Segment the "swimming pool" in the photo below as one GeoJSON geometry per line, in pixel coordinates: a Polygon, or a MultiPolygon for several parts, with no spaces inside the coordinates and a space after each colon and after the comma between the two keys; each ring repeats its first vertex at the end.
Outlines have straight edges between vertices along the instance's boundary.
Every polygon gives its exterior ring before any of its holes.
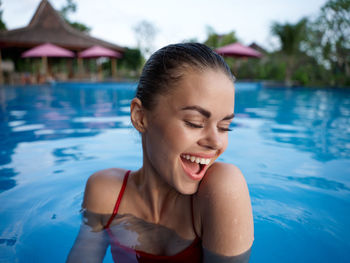
{"type": "MultiPolygon", "coordinates": [[[[268,88],[256,83],[236,83],[236,117],[232,125],[233,131],[229,133],[229,146],[220,160],[234,163],[243,171],[249,186],[253,207],[255,227],[255,241],[250,262],[348,262],[348,252],[350,248],[350,90],[339,89],[283,88],[268,88]]],[[[86,180],[90,174],[102,168],[117,167],[136,169],[141,165],[141,151],[139,135],[132,129],[129,119],[129,103],[134,94],[136,85],[132,83],[111,83],[99,84],[60,83],[50,86],[0,87],[0,262],[64,262],[78,232],[81,218],[79,212],[86,180]]],[[[107,254],[104,262],[112,262],[111,254],[107,254]]]]}

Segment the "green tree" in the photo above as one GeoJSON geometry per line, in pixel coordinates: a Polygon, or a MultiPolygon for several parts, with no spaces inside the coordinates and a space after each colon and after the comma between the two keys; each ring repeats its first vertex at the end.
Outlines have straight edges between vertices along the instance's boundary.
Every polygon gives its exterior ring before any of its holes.
{"type": "MultiPolygon", "coordinates": [[[[217,49],[218,48],[238,41],[235,31],[231,31],[231,32],[225,34],[221,34],[221,35],[215,32],[215,31],[211,26],[207,26],[206,30],[207,32],[207,39],[204,41],[204,45],[205,44],[213,49],[217,49]]],[[[238,73],[234,69],[238,68],[238,64],[239,62],[234,59],[230,57],[225,57],[224,59],[229,66],[235,75],[236,74],[238,73]]]]}
{"type": "Polygon", "coordinates": [[[60,12],[62,15],[62,16],[66,18],[67,17],[69,13],[75,13],[77,9],[77,7],[76,3],[72,0],[67,0],[67,1],[66,5],[62,7],[60,12]]]}
{"type": "Polygon", "coordinates": [[[0,0],[0,30],[7,30],[6,24],[4,22],[2,18],[3,12],[2,8],[1,10],[2,1],[0,0]]]}
{"type": "Polygon", "coordinates": [[[279,51],[281,59],[285,61],[285,81],[287,85],[292,85],[292,77],[299,64],[302,64],[302,61],[305,56],[301,51],[301,46],[306,36],[306,30],[307,20],[308,19],[304,18],[295,24],[286,23],[282,24],[275,22],[272,24],[271,29],[272,34],[278,38],[281,46],[279,51]]]}
{"type": "Polygon", "coordinates": [[[286,64],[281,58],[279,52],[267,53],[265,51],[263,58],[259,59],[254,59],[254,58],[242,60],[239,67],[237,69],[237,75],[239,79],[262,80],[271,80],[275,81],[280,82],[284,81],[286,64]]]}
{"type": "Polygon", "coordinates": [[[143,60],[144,60],[142,56],[141,51],[138,49],[136,49],[126,48],[122,58],[118,60],[118,64],[119,66],[129,70],[137,70],[141,68],[143,60]]]}
{"type": "Polygon", "coordinates": [[[72,0],[67,0],[66,5],[61,8],[60,12],[65,21],[74,28],[80,31],[85,33],[89,33],[91,30],[91,28],[79,22],[72,22],[68,17],[69,14],[71,13],[75,13],[77,9],[77,4],[72,0]]]}
{"type": "Polygon", "coordinates": [[[305,50],[316,59],[319,63],[329,69],[328,82],[329,80],[331,85],[350,85],[350,0],[329,0],[321,9],[320,13],[316,20],[309,23],[309,38],[305,45],[305,50]]]}
{"type": "Polygon", "coordinates": [[[210,47],[214,49],[220,46],[219,45],[218,43],[219,41],[219,36],[211,26],[207,26],[207,30],[206,28],[207,34],[207,38],[204,43],[205,44],[210,47]]]}
{"type": "Polygon", "coordinates": [[[214,49],[239,41],[238,40],[234,31],[228,32],[230,33],[220,35],[216,33],[214,29],[212,27],[208,26],[207,27],[207,38],[204,42],[206,45],[214,49]]]}

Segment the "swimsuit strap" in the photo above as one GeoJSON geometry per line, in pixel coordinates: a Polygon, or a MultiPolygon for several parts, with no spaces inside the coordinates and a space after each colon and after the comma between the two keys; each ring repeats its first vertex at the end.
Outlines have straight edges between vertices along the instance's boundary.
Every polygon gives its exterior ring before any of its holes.
{"type": "Polygon", "coordinates": [[[124,177],[121,189],[118,196],[113,212],[109,220],[104,228],[109,228],[110,225],[116,215],[117,215],[120,203],[125,190],[128,178],[129,175],[131,171],[129,169],[124,176],[124,177]]]}
{"type": "Polygon", "coordinates": [[[192,223],[193,229],[197,239],[198,237],[199,239],[199,235],[197,233],[194,220],[193,205],[193,195],[191,195],[191,207],[192,223]]]}

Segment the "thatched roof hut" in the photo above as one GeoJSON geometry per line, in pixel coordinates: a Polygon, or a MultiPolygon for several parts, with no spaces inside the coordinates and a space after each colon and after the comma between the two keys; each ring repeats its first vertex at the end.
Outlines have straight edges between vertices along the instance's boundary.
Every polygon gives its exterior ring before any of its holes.
{"type": "Polygon", "coordinates": [[[3,82],[2,73],[5,69],[2,59],[9,60],[5,63],[14,63],[16,71],[22,71],[20,65],[23,61],[21,55],[24,51],[44,43],[48,42],[70,50],[75,52],[79,52],[83,50],[96,45],[111,49],[118,52],[123,53],[124,48],[116,44],[99,39],[77,30],[68,24],[60,14],[52,6],[48,0],[42,0],[28,25],[22,28],[11,30],[0,31],[0,84],[3,82]]]}
{"type": "Polygon", "coordinates": [[[98,45],[121,52],[124,50],[121,46],[90,36],[71,27],[53,7],[47,0],[42,0],[39,5],[29,24],[25,27],[13,30],[5,31],[0,31],[0,48],[3,50],[10,48],[28,49],[43,43],[48,42],[75,51],[80,51],[95,45],[98,45]]]}

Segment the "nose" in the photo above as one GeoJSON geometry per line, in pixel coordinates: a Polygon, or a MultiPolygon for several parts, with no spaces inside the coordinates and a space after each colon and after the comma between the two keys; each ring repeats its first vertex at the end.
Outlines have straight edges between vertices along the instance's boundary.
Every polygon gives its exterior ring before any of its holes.
{"type": "Polygon", "coordinates": [[[220,134],[217,128],[215,127],[209,127],[203,132],[205,132],[203,136],[198,142],[199,145],[206,148],[210,149],[217,150],[223,147],[224,142],[224,138],[225,134],[220,134]]]}

